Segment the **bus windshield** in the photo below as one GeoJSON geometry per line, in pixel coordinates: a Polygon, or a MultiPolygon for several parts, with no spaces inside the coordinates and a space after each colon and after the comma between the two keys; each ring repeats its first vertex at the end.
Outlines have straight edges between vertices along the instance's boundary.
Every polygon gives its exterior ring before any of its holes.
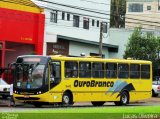
{"type": "Polygon", "coordinates": [[[35,63],[33,64],[17,64],[16,67],[15,75],[16,73],[15,83],[15,87],[23,89],[36,89],[42,87],[43,83],[44,71],[45,65],[43,64],[35,63]]]}

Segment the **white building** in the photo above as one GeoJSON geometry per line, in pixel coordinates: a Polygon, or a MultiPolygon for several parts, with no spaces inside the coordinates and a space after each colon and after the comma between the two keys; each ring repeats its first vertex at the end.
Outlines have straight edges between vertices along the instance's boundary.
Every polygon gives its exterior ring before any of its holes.
{"type": "Polygon", "coordinates": [[[87,55],[98,54],[99,52],[99,44],[100,30],[101,22],[103,22],[103,54],[107,57],[105,58],[113,56],[111,55],[118,52],[118,46],[117,42],[112,42],[112,40],[109,40],[109,34],[107,29],[109,28],[110,16],[110,0],[97,0],[99,1],[91,0],[39,0],[41,1],[34,0],[34,2],[45,9],[44,11],[46,16],[45,29],[44,55],[48,54],[47,55],[52,53],[53,49],[57,51],[61,54],[73,56],[79,56],[82,52],[86,54],[87,55]]]}

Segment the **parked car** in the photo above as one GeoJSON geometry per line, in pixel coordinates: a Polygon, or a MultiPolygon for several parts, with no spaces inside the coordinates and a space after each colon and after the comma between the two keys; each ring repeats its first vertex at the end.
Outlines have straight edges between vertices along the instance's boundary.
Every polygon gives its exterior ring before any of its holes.
{"type": "Polygon", "coordinates": [[[155,80],[153,80],[152,85],[152,97],[157,97],[160,93],[160,77],[155,77],[155,80]]]}
{"type": "Polygon", "coordinates": [[[10,85],[2,79],[0,79],[0,96],[2,96],[2,98],[7,98],[10,94],[10,85]]]}

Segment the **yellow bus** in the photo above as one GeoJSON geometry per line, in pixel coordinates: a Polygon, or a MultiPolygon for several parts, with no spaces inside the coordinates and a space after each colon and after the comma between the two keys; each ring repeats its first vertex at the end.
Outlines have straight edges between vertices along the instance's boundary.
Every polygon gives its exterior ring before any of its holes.
{"type": "Polygon", "coordinates": [[[152,63],[149,61],[138,60],[134,60],[128,59],[129,60],[119,59],[107,59],[92,57],[69,57],[58,55],[49,56],[29,55],[19,56],[16,61],[15,66],[14,94],[14,100],[33,104],[37,107],[40,107],[45,104],[61,104],[66,106],[74,104],[74,102],[91,102],[95,106],[101,106],[107,101],[116,103],[114,105],[126,105],[130,102],[146,99],[151,97],[152,93],[152,63]]]}

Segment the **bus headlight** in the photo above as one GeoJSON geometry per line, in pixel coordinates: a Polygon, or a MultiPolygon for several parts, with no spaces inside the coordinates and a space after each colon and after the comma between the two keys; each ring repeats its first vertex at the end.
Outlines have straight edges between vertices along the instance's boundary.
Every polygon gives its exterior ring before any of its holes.
{"type": "Polygon", "coordinates": [[[41,94],[43,92],[40,91],[38,92],[37,93],[37,94],[41,94]]]}

